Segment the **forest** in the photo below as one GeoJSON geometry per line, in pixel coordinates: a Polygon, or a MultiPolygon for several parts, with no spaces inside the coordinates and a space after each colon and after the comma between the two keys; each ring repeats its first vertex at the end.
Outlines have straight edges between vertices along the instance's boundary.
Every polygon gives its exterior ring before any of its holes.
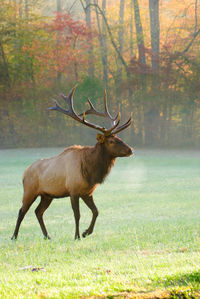
{"type": "MultiPolygon", "coordinates": [[[[52,98],[57,99],[64,106],[60,93],[67,94],[73,86],[78,85],[74,98],[75,109],[80,113],[87,109],[87,102],[89,98],[98,110],[103,109],[104,90],[107,90],[109,108],[114,116],[120,104],[122,121],[127,119],[132,111],[133,115],[133,126],[120,135],[128,142],[139,147],[182,148],[198,148],[200,143],[200,4],[198,0],[78,0],[71,1],[59,0],[50,1],[34,0],[2,0],[0,8],[0,148],[63,146],[75,143],[94,144],[95,136],[91,129],[83,128],[73,120],[53,111],[46,110],[52,105],[52,98]]],[[[92,122],[102,122],[102,119],[92,117],[92,122]]]]}

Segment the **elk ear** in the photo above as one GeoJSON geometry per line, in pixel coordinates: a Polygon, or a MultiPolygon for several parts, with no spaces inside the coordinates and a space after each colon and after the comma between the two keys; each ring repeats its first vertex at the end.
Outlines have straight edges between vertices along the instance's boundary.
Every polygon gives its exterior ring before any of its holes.
{"type": "Polygon", "coordinates": [[[99,143],[104,143],[105,141],[105,136],[99,133],[98,133],[96,138],[99,143]]]}

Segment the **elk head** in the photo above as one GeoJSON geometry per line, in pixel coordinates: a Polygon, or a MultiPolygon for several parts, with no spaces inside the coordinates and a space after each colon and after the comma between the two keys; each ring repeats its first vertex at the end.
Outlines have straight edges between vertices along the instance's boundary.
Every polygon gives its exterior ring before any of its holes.
{"type": "MultiPolygon", "coordinates": [[[[101,140],[103,136],[103,144],[102,141],[97,141],[99,142],[103,145],[102,146],[106,151],[108,155],[114,158],[119,157],[128,157],[133,154],[133,149],[123,141],[115,135],[105,136],[101,135],[101,140]]],[[[100,139],[98,138],[100,134],[97,134],[97,140],[100,139]]]]}
{"type": "Polygon", "coordinates": [[[120,126],[118,126],[120,122],[120,112],[119,110],[115,117],[111,116],[108,110],[107,103],[107,95],[105,90],[104,95],[104,112],[100,112],[96,110],[90,100],[88,101],[90,108],[86,111],[80,114],[76,113],[73,106],[73,97],[76,87],[76,85],[70,92],[67,96],[60,94],[61,97],[65,100],[68,105],[68,110],[61,107],[57,100],[53,99],[56,105],[52,107],[48,108],[48,110],[55,110],[63,113],[71,117],[77,121],[85,125],[101,132],[97,134],[97,140],[112,158],[129,156],[134,153],[131,147],[130,147],[124,142],[115,135],[129,126],[130,126],[132,121],[132,115],[126,122],[120,126]],[[95,115],[109,119],[111,123],[111,127],[108,129],[92,123],[85,120],[85,116],[91,114],[95,115]]]}

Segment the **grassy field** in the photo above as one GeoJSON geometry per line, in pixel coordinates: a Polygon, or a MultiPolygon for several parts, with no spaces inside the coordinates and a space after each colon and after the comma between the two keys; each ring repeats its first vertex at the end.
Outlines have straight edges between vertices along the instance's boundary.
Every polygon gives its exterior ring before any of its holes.
{"type": "MultiPolygon", "coordinates": [[[[62,151],[58,149],[35,149],[1,150],[0,157],[0,298],[82,298],[91,296],[98,297],[113,298],[118,295],[118,298],[157,298],[161,297],[182,298],[200,298],[200,156],[198,151],[171,151],[137,150],[135,157],[119,159],[105,183],[97,188],[95,195],[95,201],[100,212],[95,229],[94,234],[80,241],[74,241],[74,220],[69,199],[55,199],[45,215],[45,221],[52,241],[44,241],[34,211],[39,199],[31,208],[23,221],[17,242],[10,240],[15,226],[18,211],[21,206],[22,190],[21,178],[24,170],[27,166],[38,158],[51,156],[62,151]]],[[[81,220],[80,227],[82,232],[87,228],[91,218],[90,210],[81,201],[81,220]]]]}

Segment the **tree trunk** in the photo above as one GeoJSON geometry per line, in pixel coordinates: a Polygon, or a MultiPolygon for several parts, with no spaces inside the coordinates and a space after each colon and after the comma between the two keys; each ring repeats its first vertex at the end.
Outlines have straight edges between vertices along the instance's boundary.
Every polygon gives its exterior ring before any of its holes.
{"type": "Polygon", "coordinates": [[[152,73],[151,88],[151,92],[148,96],[151,101],[151,103],[148,108],[145,115],[146,143],[150,145],[157,145],[160,139],[160,134],[161,130],[160,123],[161,125],[160,114],[161,109],[159,100],[161,95],[160,94],[159,70],[159,49],[160,39],[159,16],[159,0],[149,0],[150,27],[151,39],[151,53],[152,73]]]}
{"type": "MultiPolygon", "coordinates": [[[[106,29],[104,20],[102,20],[102,26],[101,24],[97,7],[95,7],[96,15],[98,30],[98,34],[101,51],[101,56],[103,71],[103,79],[105,86],[106,90],[107,89],[108,81],[108,70],[107,51],[107,44],[106,29]]],[[[106,0],[102,0],[102,10],[105,17],[106,15],[106,0]]],[[[95,1],[96,3],[97,5],[97,1],[95,1]]]]}
{"type": "MultiPolygon", "coordinates": [[[[61,1],[63,0],[57,0],[57,13],[62,13],[62,3],[61,1]]],[[[62,74],[58,69],[57,76],[57,82],[60,83],[61,81],[62,74]]],[[[61,39],[60,36],[60,34],[58,30],[57,37],[57,46],[59,49],[60,39],[61,39]]],[[[59,62],[57,60],[57,62],[59,66],[59,62]]],[[[59,57],[56,58],[59,59],[59,57]]]]}
{"type": "Polygon", "coordinates": [[[9,73],[8,62],[5,54],[3,45],[0,39],[0,61],[2,60],[3,69],[2,74],[2,76],[5,81],[5,83],[6,81],[9,88],[11,85],[9,73]]]}
{"type": "Polygon", "coordinates": [[[28,21],[29,15],[29,5],[28,0],[25,0],[25,16],[28,21]]]}
{"type": "MultiPolygon", "coordinates": [[[[89,36],[87,41],[88,45],[88,73],[89,77],[94,77],[94,62],[93,49],[92,38],[90,37],[89,36]]],[[[90,33],[91,31],[91,8],[90,3],[91,5],[91,0],[86,0],[86,10],[85,8],[86,20],[87,27],[89,31],[90,33]]]]}
{"type": "Polygon", "coordinates": [[[151,41],[152,59],[152,70],[154,71],[158,71],[159,67],[159,56],[160,38],[160,34],[159,15],[159,0],[149,0],[149,5],[150,21],[151,37],[151,41]]]}
{"type": "Polygon", "coordinates": [[[117,54],[118,58],[121,62],[124,67],[128,78],[129,78],[130,74],[129,67],[125,60],[123,56],[119,51],[119,49],[116,43],[115,42],[114,37],[112,33],[111,29],[108,23],[107,19],[104,14],[102,10],[97,3],[93,3],[89,5],[95,7],[96,7],[101,15],[105,24],[105,27],[107,30],[111,43],[113,46],[117,54]]]}
{"type": "Polygon", "coordinates": [[[131,15],[130,20],[130,57],[134,56],[133,55],[133,1],[131,0],[130,3],[130,17],[131,15]]]}
{"type": "Polygon", "coordinates": [[[57,0],[56,5],[57,3],[57,7],[55,8],[57,8],[57,12],[61,13],[62,11],[62,2],[61,1],[63,0],[57,0]]]}
{"type": "MultiPolygon", "coordinates": [[[[124,41],[124,12],[125,0],[120,0],[119,20],[118,38],[119,47],[118,48],[121,55],[123,55],[124,41]]],[[[122,68],[121,61],[119,60],[117,60],[117,80],[118,85],[119,85],[120,81],[121,81],[122,73],[122,68]]],[[[116,91],[118,88],[119,86],[118,87],[117,85],[116,91]]],[[[118,91],[117,92],[118,94],[118,91]]]]}
{"type": "MultiPolygon", "coordinates": [[[[106,88],[107,88],[108,82],[108,67],[107,50],[107,43],[106,28],[105,23],[106,22],[102,21],[102,38],[104,51],[102,59],[103,67],[103,80],[105,83],[106,88]]],[[[106,16],[106,0],[102,0],[102,10],[105,16],[106,16]]]]}
{"type": "Polygon", "coordinates": [[[123,51],[124,41],[124,12],[125,0],[120,0],[120,4],[119,19],[119,29],[118,33],[119,49],[120,53],[124,52],[123,51]]]}
{"type": "MultiPolygon", "coordinates": [[[[138,0],[133,0],[134,11],[135,21],[136,34],[138,53],[138,58],[140,69],[141,67],[144,71],[146,67],[146,62],[145,49],[144,40],[143,29],[140,14],[140,10],[138,2],[138,0]]],[[[139,119],[141,123],[139,125],[140,129],[140,133],[142,144],[144,145],[146,141],[146,135],[145,116],[144,118],[145,111],[142,98],[139,101],[139,112],[140,116],[139,119]]],[[[147,89],[146,78],[146,74],[141,69],[141,74],[137,74],[140,78],[142,92],[145,94],[147,89]]]]}
{"type": "Polygon", "coordinates": [[[19,18],[21,19],[23,15],[22,4],[22,0],[20,0],[19,3],[19,18]]]}
{"type": "Polygon", "coordinates": [[[137,40],[137,44],[139,57],[139,61],[143,64],[145,65],[146,63],[145,51],[143,50],[145,49],[144,42],[143,28],[142,25],[141,20],[139,7],[138,0],[133,0],[134,7],[135,21],[136,32],[137,40]]]}

